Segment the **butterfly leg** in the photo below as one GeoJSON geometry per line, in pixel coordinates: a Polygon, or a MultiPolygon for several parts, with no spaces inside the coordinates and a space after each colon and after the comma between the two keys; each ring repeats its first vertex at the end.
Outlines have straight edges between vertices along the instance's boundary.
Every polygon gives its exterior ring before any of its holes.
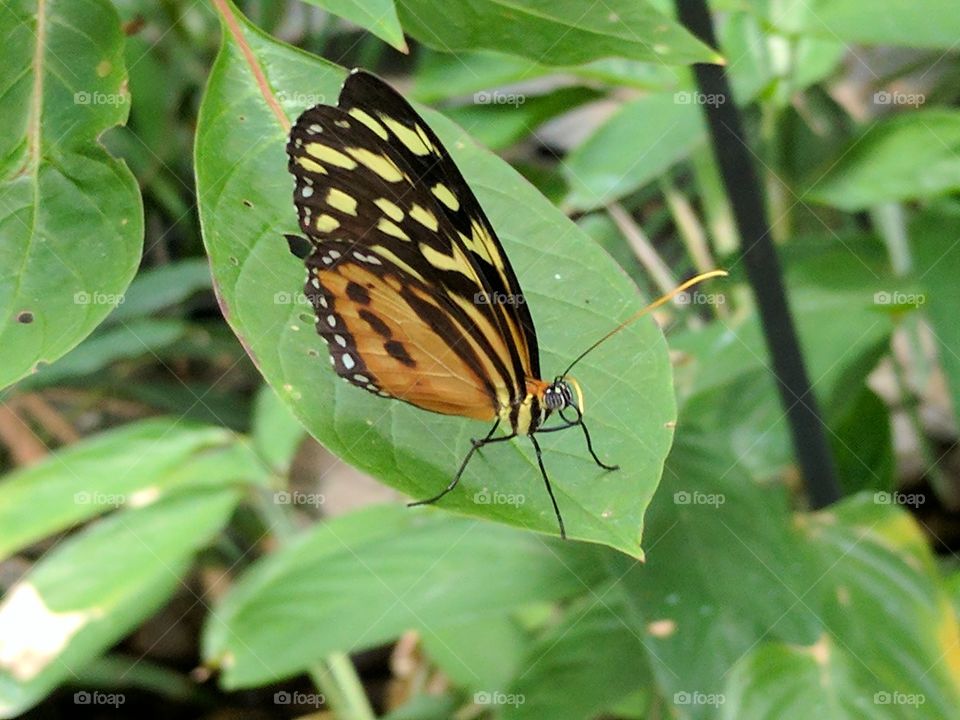
{"type": "Polygon", "coordinates": [[[593,449],[590,435],[581,415],[577,422],[583,430],[588,450],[596,464],[602,468],[609,471],[619,470],[620,465],[607,465],[600,460],[593,449]]]}
{"type": "Polygon", "coordinates": [[[554,432],[564,430],[576,426],[580,426],[583,432],[589,453],[597,465],[606,470],[610,471],[619,470],[619,465],[608,465],[601,461],[596,454],[592,446],[591,437],[586,426],[582,415],[576,407],[572,408],[577,412],[578,417],[574,420],[568,420],[563,416],[561,410],[561,416],[567,424],[555,427],[547,428],[539,428],[536,432],[554,432]]]}
{"type": "Polygon", "coordinates": [[[561,538],[566,539],[565,529],[562,517],[557,503],[543,462],[541,449],[534,435],[529,435],[535,450],[538,464],[558,522],[561,538]]]}
{"type": "Polygon", "coordinates": [[[498,419],[488,433],[483,439],[471,438],[472,446],[463,460],[457,472],[454,477],[445,489],[438,494],[430,498],[418,501],[407,503],[408,507],[430,504],[434,503],[443,497],[454,489],[460,481],[461,477],[474,453],[485,445],[509,440],[516,436],[515,432],[502,437],[492,438],[500,424],[500,420],[498,419]]]}

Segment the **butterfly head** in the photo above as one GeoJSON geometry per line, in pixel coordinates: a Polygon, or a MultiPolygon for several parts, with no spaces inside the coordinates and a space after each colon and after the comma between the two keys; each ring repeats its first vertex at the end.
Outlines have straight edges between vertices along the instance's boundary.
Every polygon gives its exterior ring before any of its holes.
{"type": "Polygon", "coordinates": [[[578,383],[574,378],[566,376],[557,376],[554,380],[545,390],[543,396],[543,404],[550,411],[561,411],[571,406],[582,412],[583,403],[582,392],[578,383]]]}

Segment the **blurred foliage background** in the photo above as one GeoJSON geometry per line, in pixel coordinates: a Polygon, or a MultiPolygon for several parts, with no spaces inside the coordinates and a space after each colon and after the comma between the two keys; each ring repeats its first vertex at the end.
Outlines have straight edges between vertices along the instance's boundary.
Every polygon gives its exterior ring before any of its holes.
{"type": "MultiPolygon", "coordinates": [[[[714,0],[711,5],[734,98],[700,95],[688,65],[718,57],[682,29],[666,1],[349,1],[11,0],[0,8],[0,387],[0,716],[451,718],[953,718],[960,706],[960,452],[957,445],[960,398],[960,82],[960,7],[952,0],[906,2],[714,0]],[[286,46],[290,45],[342,66],[370,68],[416,102],[435,108],[522,174],[546,201],[480,149],[457,149],[487,209],[539,304],[532,308],[540,329],[566,358],[599,332],[550,304],[553,272],[591,275],[577,301],[621,296],[623,310],[699,271],[726,266],[731,281],[703,288],[657,314],[670,348],[669,358],[651,326],[602,356],[608,375],[627,374],[638,361],[625,345],[648,342],[657,371],[646,397],[677,396],[676,434],[660,482],[653,423],[636,408],[623,432],[622,452],[650,453],[656,472],[637,483],[633,522],[643,528],[644,563],[611,547],[548,538],[532,510],[496,505],[419,513],[402,508],[403,496],[341,460],[371,468],[390,485],[407,491],[410,477],[451,471],[456,451],[434,468],[419,425],[348,452],[341,438],[358,392],[296,398],[285,386],[288,332],[270,341],[246,333],[290,311],[232,304],[239,298],[298,292],[303,272],[287,259],[278,276],[246,270],[223,227],[242,251],[279,259],[295,219],[279,126],[258,138],[270,108],[253,68],[262,69],[272,97],[290,119],[314,102],[332,102],[343,74],[286,46]],[[736,102],[745,120],[804,353],[846,498],[827,510],[809,511],[741,258],[742,249],[701,117],[704,103],[736,102]],[[579,226],[552,266],[537,268],[523,243],[522,211],[489,189],[501,182],[528,206],[544,235],[579,226]],[[635,298],[615,266],[594,247],[600,246],[641,291],[635,298]],[[273,390],[244,348],[252,348],[273,390]]],[[[425,418],[437,435],[465,445],[472,426],[425,418]]],[[[561,478],[582,472],[558,442],[552,460],[561,478]]],[[[430,114],[446,140],[457,128],[430,114]]],[[[627,542],[588,534],[589,539],[624,549],[627,542]]],[[[652,408],[675,418],[668,398],[652,408]]]]}

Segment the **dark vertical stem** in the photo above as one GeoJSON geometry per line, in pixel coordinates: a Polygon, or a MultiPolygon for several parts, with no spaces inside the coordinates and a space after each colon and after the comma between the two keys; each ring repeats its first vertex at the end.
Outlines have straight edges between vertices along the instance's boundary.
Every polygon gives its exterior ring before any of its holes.
{"type": "MultiPolygon", "coordinates": [[[[778,258],[771,238],[769,224],[754,161],[747,146],[739,111],[734,102],[724,67],[698,63],[694,68],[699,90],[704,96],[720,98],[721,102],[701,104],[708,122],[713,148],[733,211],[742,244],[742,257],[756,300],[782,403],[786,410],[796,454],[812,506],[818,508],[828,505],[841,497],[833,461],[816,400],[811,387],[786,297],[778,258]]],[[[679,17],[688,30],[712,48],[717,46],[711,18],[705,0],[675,0],[679,17]]]]}

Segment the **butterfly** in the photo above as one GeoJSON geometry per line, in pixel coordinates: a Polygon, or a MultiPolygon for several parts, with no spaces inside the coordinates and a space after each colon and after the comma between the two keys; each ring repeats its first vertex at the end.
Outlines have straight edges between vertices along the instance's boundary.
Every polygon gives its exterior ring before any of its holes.
{"type": "Polygon", "coordinates": [[[354,70],[347,76],[336,106],[320,104],[304,111],[293,126],[287,146],[288,168],[295,179],[294,201],[303,235],[286,235],[290,251],[307,264],[306,294],[314,308],[317,333],[327,344],[334,371],[351,384],[382,397],[400,400],[427,411],[493,422],[488,434],[475,440],[448,485],[435,496],[409,504],[433,504],[455,489],[472,457],[481,447],[523,436],[530,438],[562,538],[567,535],[536,435],[580,427],[590,456],[604,471],[619,469],[598,459],[584,419],[582,391],[569,372],[580,359],[619,327],[589,348],[550,382],[541,378],[537,333],[520,285],[502,245],[469,186],[437,136],[402,96],[368,71],[354,70]],[[547,427],[546,422],[555,415],[560,423],[547,427]],[[502,424],[509,431],[496,434],[502,424]]]}

